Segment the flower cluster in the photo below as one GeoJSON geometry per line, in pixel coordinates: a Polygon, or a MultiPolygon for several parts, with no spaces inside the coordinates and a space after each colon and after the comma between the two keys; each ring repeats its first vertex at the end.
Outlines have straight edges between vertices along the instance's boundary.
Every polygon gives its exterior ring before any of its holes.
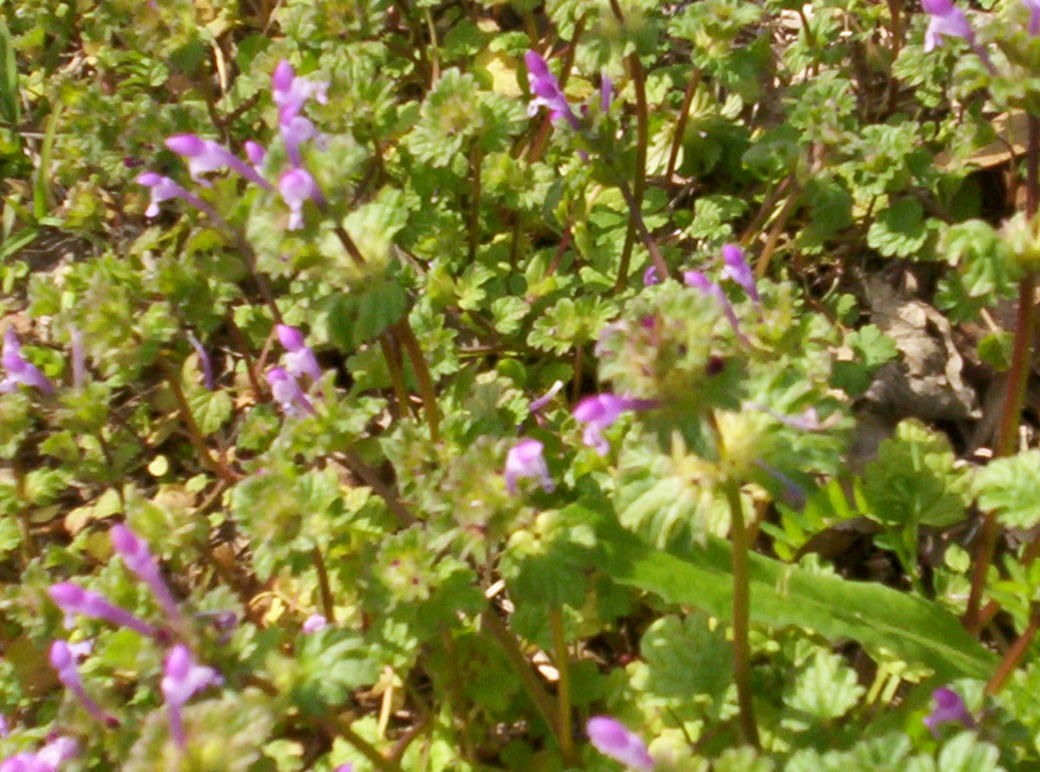
{"type": "Polygon", "coordinates": [[[74,739],[67,737],[57,737],[50,740],[38,750],[34,752],[27,751],[19,752],[0,763],[0,772],[57,772],[64,763],[74,757],[78,752],[78,744],[74,739]]]}
{"type": "Polygon", "coordinates": [[[268,369],[267,378],[275,400],[288,416],[300,416],[314,413],[314,407],[300,383],[300,379],[308,379],[312,386],[320,381],[322,372],[312,349],[306,345],[302,332],[296,328],[282,324],[278,324],[276,330],[279,341],[286,351],[283,361],[285,366],[276,366],[268,369]]]}

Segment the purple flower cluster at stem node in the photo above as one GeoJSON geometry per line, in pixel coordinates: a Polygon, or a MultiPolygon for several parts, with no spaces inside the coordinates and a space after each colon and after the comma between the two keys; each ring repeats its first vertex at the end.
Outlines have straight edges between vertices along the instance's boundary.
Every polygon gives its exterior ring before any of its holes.
{"type": "Polygon", "coordinates": [[[21,353],[21,346],[14,328],[9,326],[5,331],[2,352],[0,359],[4,372],[4,377],[0,382],[0,393],[12,392],[20,385],[34,388],[45,394],[51,395],[54,391],[54,387],[50,380],[34,365],[26,360],[21,353]]]}
{"type": "Polygon", "coordinates": [[[189,649],[184,644],[178,644],[171,649],[164,661],[164,673],[160,686],[169,711],[171,735],[178,746],[183,748],[187,741],[182,719],[182,709],[194,694],[209,686],[219,686],[223,682],[221,677],[213,668],[196,664],[189,649]]]}
{"type": "Polygon", "coordinates": [[[533,96],[527,112],[531,116],[536,114],[539,108],[544,106],[550,110],[551,121],[557,125],[563,118],[576,130],[581,129],[581,122],[573,111],[556,78],[549,70],[545,59],[536,51],[528,50],[524,56],[530,90],[533,96]]]}
{"type": "Polygon", "coordinates": [[[655,763],[642,739],[630,731],[620,722],[614,718],[603,716],[597,716],[589,719],[586,725],[586,732],[592,745],[600,752],[632,769],[642,772],[651,772],[655,767],[655,763]]]}
{"type": "Polygon", "coordinates": [[[297,76],[291,64],[283,58],[276,67],[272,75],[272,94],[274,102],[279,108],[279,129],[292,166],[298,169],[302,164],[302,157],[298,148],[306,141],[314,140],[321,145],[325,140],[310,120],[300,114],[307,101],[313,98],[320,104],[326,104],[328,83],[297,76]]]}
{"type": "Polygon", "coordinates": [[[543,454],[544,445],[535,439],[525,438],[516,443],[509,451],[507,455],[504,474],[507,490],[512,494],[517,494],[517,481],[521,479],[530,478],[538,480],[545,491],[550,492],[554,490],[555,485],[550,475],[543,454]]]}

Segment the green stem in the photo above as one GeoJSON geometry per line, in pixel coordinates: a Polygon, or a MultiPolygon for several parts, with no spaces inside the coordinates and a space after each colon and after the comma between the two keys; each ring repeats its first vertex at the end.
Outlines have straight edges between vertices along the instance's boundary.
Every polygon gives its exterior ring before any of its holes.
{"type": "Polygon", "coordinates": [[[554,736],[560,748],[564,748],[564,742],[560,735],[558,726],[555,720],[552,700],[543,687],[536,674],[521,650],[514,635],[510,632],[492,609],[487,609],[482,616],[482,621],[485,628],[501,647],[512,663],[533,703],[554,736]]]}
{"type": "Polygon", "coordinates": [[[750,659],[749,626],[750,599],[748,557],[749,547],[739,487],[736,482],[729,482],[724,486],[731,514],[732,528],[733,612],[733,668],[738,700],[741,733],[745,742],[757,748],[760,744],[754,716],[750,683],[750,659]]]}
{"type": "MultiPolygon", "coordinates": [[[[1030,367],[1034,336],[1036,273],[1029,268],[1020,281],[1017,313],[1011,364],[1007,377],[1007,387],[994,449],[995,458],[1013,453],[1020,423],[1021,413],[1030,367]]],[[[988,512],[984,517],[977,542],[976,553],[972,568],[972,582],[963,624],[971,631],[978,632],[980,625],[979,611],[989,567],[992,561],[1000,528],[993,512],[988,512]]],[[[1028,119],[1026,171],[1026,217],[1030,227],[1034,227],[1040,192],[1040,119],[1032,113],[1028,119]]]]}
{"type": "Polygon", "coordinates": [[[572,767],[578,763],[574,755],[574,745],[571,727],[572,722],[571,689],[569,669],[569,657],[566,640],[561,606],[555,606],[550,612],[549,619],[553,641],[555,662],[559,675],[557,698],[557,710],[558,736],[561,741],[561,751],[565,764],[572,767]]]}
{"type": "Polygon", "coordinates": [[[335,611],[333,598],[328,574],[325,562],[320,548],[316,544],[313,548],[312,553],[318,573],[320,594],[322,599],[323,613],[325,618],[329,624],[335,624],[335,611]]]}

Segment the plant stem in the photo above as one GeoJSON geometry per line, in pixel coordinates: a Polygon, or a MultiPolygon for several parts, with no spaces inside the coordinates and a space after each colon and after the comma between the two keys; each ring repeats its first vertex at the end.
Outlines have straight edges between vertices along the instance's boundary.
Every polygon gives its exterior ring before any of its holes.
{"type": "Polygon", "coordinates": [[[1040,626],[1040,607],[1034,605],[1026,628],[1023,632],[1008,650],[994,674],[987,684],[985,690],[987,694],[994,695],[1001,689],[1028,650],[1040,626]]]}
{"type": "Polygon", "coordinates": [[[759,739],[754,714],[749,680],[750,674],[749,618],[750,601],[747,536],[739,488],[737,482],[728,482],[724,487],[730,510],[732,527],[733,613],[733,668],[738,700],[740,727],[744,742],[759,748],[759,739]]]}
{"type": "Polygon", "coordinates": [[[564,741],[559,735],[559,728],[554,718],[554,712],[551,698],[542,685],[532,667],[521,650],[514,636],[497,616],[494,610],[486,609],[482,616],[482,623],[492,637],[498,642],[520,676],[525,689],[537,709],[555,737],[560,748],[564,748],[564,741]]]}
{"type": "Polygon", "coordinates": [[[574,757],[574,746],[571,728],[571,694],[569,668],[569,655],[567,649],[562,610],[561,606],[554,606],[550,612],[549,619],[553,641],[555,662],[559,675],[557,698],[557,708],[558,736],[561,741],[561,751],[565,764],[572,767],[578,762],[574,757]]]}
{"type": "MultiPolygon", "coordinates": [[[[637,133],[635,168],[635,176],[631,198],[634,203],[629,203],[631,215],[620,260],[616,288],[623,289],[627,283],[628,272],[637,229],[637,216],[641,224],[641,208],[645,192],[646,164],[648,140],[648,110],[645,87],[645,76],[637,53],[633,52],[628,58],[630,74],[635,87],[636,99],[637,133]]],[[[611,2],[619,21],[622,21],[616,2],[611,2]]],[[[660,278],[665,279],[666,274],[660,278]]]]}
{"type": "MultiPolygon", "coordinates": [[[[1007,386],[997,435],[994,445],[994,457],[1010,455],[1014,450],[1019,427],[1027,380],[1029,375],[1034,331],[1036,276],[1034,270],[1027,270],[1020,283],[1011,365],[1007,377],[1007,386]]],[[[988,512],[984,516],[977,542],[976,553],[972,568],[972,582],[966,611],[963,620],[968,630],[978,633],[980,626],[980,607],[988,570],[991,564],[999,532],[999,525],[993,512],[988,512]]],[[[1026,169],[1026,216],[1031,228],[1036,217],[1040,190],[1040,119],[1031,114],[1028,118],[1028,127],[1026,169]]]]}
{"type": "Polygon", "coordinates": [[[689,113],[695,93],[701,82],[702,74],[699,69],[694,69],[690,78],[676,125],[675,132],[670,150],[665,179],[665,184],[670,186],[677,165],[677,161],[688,119],[689,113]]]}
{"type": "Polygon", "coordinates": [[[322,601],[323,611],[326,621],[331,624],[335,622],[335,611],[333,598],[328,574],[325,562],[320,548],[316,544],[313,548],[312,553],[318,573],[319,581],[319,588],[322,601]]]}
{"type": "Polygon", "coordinates": [[[177,374],[164,356],[160,355],[157,361],[172,391],[191,443],[200,457],[201,461],[226,482],[233,483],[238,480],[238,475],[229,467],[224,459],[213,457],[205,443],[204,438],[194,418],[182,388],[177,374]]]}

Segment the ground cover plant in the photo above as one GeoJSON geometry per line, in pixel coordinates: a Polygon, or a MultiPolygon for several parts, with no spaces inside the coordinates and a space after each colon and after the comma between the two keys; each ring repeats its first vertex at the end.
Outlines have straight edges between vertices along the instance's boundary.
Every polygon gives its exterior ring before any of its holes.
{"type": "Polygon", "coordinates": [[[307,0],[102,2],[24,0],[0,5],[1,286],[0,456],[0,772],[75,770],[633,770],[978,772],[1039,769],[1040,477],[1033,353],[1040,240],[1040,7],[1034,0],[993,3],[748,0],[508,0],[307,0]]]}

